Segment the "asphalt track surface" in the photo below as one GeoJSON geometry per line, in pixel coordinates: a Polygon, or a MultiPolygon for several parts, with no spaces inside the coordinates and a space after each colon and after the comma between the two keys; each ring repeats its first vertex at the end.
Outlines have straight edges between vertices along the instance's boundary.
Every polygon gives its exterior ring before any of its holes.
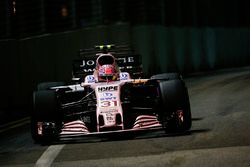
{"type": "Polygon", "coordinates": [[[6,126],[4,130],[0,132],[0,166],[26,167],[33,166],[46,166],[61,167],[68,166],[72,167],[85,166],[95,167],[100,166],[122,166],[126,167],[128,166],[147,167],[152,166],[173,167],[177,166],[184,167],[199,166],[208,167],[212,166],[243,167],[250,167],[250,68],[241,68],[214,72],[204,75],[196,75],[184,79],[188,87],[189,91],[192,113],[193,124],[191,130],[184,134],[166,134],[161,131],[149,132],[141,133],[135,136],[126,135],[121,135],[117,138],[87,138],[83,140],[61,143],[45,146],[34,144],[30,136],[28,120],[24,119],[23,122],[17,122],[18,126],[6,126]]]}

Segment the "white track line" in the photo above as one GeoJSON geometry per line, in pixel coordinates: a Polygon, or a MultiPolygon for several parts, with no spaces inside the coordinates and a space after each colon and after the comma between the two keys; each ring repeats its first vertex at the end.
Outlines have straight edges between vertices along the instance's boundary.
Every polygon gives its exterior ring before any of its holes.
{"type": "Polygon", "coordinates": [[[11,129],[13,129],[27,124],[30,123],[30,118],[28,117],[24,118],[19,120],[4,124],[5,125],[0,125],[0,133],[2,133],[11,129]]]}
{"type": "Polygon", "coordinates": [[[22,118],[22,119],[11,122],[1,125],[0,126],[1,129],[12,125],[17,124],[31,120],[30,119],[30,117],[24,117],[26,118],[22,118]]]}
{"type": "Polygon", "coordinates": [[[47,149],[37,161],[35,165],[35,167],[50,167],[53,162],[57,156],[63,148],[66,145],[51,145],[53,146],[49,146],[47,149]]]}

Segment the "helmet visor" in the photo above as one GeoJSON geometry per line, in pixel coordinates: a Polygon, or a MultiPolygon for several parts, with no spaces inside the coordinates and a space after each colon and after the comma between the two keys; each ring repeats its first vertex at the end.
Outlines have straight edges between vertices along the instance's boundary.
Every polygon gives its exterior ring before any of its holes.
{"type": "Polygon", "coordinates": [[[114,64],[115,61],[113,56],[107,55],[102,55],[104,56],[100,56],[97,61],[100,66],[102,66],[106,64],[112,64],[110,65],[114,64]]]}

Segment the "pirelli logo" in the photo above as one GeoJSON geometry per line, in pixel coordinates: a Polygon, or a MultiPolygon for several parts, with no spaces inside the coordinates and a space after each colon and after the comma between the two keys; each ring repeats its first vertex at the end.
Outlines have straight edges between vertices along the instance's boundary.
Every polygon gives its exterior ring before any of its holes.
{"type": "Polygon", "coordinates": [[[105,86],[103,87],[98,87],[98,92],[112,91],[117,91],[118,90],[118,86],[105,86]]]}

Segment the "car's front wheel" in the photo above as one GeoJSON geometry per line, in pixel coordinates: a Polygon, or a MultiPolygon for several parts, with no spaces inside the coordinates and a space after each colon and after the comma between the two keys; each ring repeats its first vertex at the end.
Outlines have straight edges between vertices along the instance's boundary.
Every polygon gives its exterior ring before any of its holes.
{"type": "Polygon", "coordinates": [[[161,74],[157,74],[152,76],[150,79],[157,80],[176,80],[181,79],[181,75],[177,73],[163,73],[161,74]]]}
{"type": "Polygon", "coordinates": [[[162,124],[167,132],[172,131],[170,132],[175,131],[181,132],[189,130],[191,127],[192,122],[191,117],[191,113],[189,99],[187,88],[182,80],[171,80],[169,81],[163,81],[159,83],[159,86],[161,94],[162,110],[160,115],[161,115],[162,124]]]}
{"type": "Polygon", "coordinates": [[[60,131],[61,121],[60,113],[58,107],[58,101],[56,96],[56,92],[51,90],[40,90],[42,91],[37,91],[33,93],[33,101],[34,109],[31,116],[31,134],[33,139],[36,143],[40,143],[51,142],[51,141],[56,139],[57,138],[60,131]]]}

